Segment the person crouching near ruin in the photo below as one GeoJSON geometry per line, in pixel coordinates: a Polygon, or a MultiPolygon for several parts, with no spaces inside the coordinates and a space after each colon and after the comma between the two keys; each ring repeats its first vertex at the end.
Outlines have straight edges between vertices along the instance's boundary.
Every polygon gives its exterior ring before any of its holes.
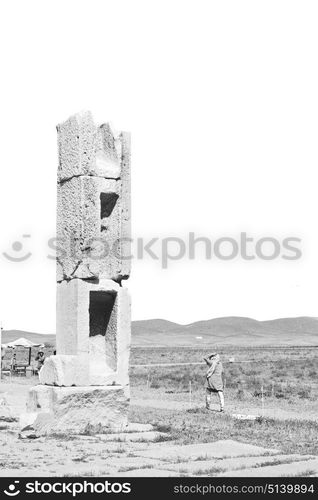
{"type": "Polygon", "coordinates": [[[203,358],[208,365],[208,369],[206,375],[206,408],[211,410],[211,397],[212,393],[217,393],[219,398],[220,406],[220,412],[224,412],[224,395],[223,391],[224,387],[223,380],[223,366],[221,362],[220,357],[217,353],[211,353],[207,358],[203,358]]]}

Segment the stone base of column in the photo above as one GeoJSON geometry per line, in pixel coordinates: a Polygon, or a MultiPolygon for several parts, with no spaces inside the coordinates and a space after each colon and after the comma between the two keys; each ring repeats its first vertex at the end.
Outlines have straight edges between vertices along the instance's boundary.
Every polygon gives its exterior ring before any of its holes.
{"type": "Polygon", "coordinates": [[[113,431],[117,432],[126,428],[128,424],[129,395],[123,386],[107,386],[67,387],[58,387],[39,385],[30,389],[27,405],[28,412],[35,414],[35,420],[32,425],[36,435],[63,434],[92,434],[108,433],[113,431]]]}

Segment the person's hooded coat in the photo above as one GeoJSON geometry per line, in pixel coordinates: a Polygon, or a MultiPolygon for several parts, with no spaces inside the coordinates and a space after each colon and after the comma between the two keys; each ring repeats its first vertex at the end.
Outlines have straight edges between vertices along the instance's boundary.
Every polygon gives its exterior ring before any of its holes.
{"type": "Polygon", "coordinates": [[[223,368],[220,357],[217,353],[215,356],[208,358],[209,366],[206,376],[206,388],[212,391],[223,391],[224,386],[223,383],[223,368]]]}

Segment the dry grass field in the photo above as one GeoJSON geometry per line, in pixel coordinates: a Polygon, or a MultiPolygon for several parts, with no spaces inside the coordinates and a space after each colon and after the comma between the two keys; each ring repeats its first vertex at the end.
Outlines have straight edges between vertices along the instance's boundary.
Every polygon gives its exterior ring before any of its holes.
{"type": "MultiPolygon", "coordinates": [[[[303,408],[307,403],[314,408],[318,409],[318,348],[302,347],[290,348],[236,348],[230,346],[217,349],[223,361],[226,389],[236,401],[248,400],[255,403],[262,397],[273,402],[278,406],[283,402],[303,408]]],[[[203,355],[209,353],[213,349],[183,348],[132,348],[131,366],[131,382],[133,387],[146,387],[154,389],[162,389],[171,394],[179,395],[189,391],[189,382],[194,395],[202,392],[205,375],[205,363],[201,364],[203,355]],[[160,364],[162,366],[135,366],[144,365],[160,364]],[[174,366],[168,366],[173,363],[181,364],[174,366]],[[181,363],[198,363],[191,365],[181,363]]]]}
{"type": "Polygon", "coordinates": [[[132,419],[144,422],[156,423],[160,429],[168,429],[174,439],[181,443],[200,442],[228,438],[241,440],[255,444],[278,447],[289,453],[304,453],[309,450],[313,453],[318,453],[318,348],[269,348],[241,348],[226,346],[218,349],[224,365],[225,381],[226,414],[210,413],[204,407],[205,364],[166,366],[134,366],[143,364],[186,363],[201,363],[203,353],[208,353],[210,349],[186,348],[136,348],[132,350],[131,369],[132,399],[136,403],[149,400],[147,406],[132,407],[132,419]],[[232,418],[233,413],[253,414],[262,417],[256,421],[242,421],[232,418]],[[157,400],[155,409],[150,406],[157,400]],[[177,402],[174,411],[172,402],[177,402]]]}
{"type": "MultiPolygon", "coordinates": [[[[204,349],[195,347],[166,347],[150,348],[133,347],[131,355],[131,396],[130,421],[154,425],[154,430],[166,433],[157,439],[155,446],[186,445],[201,443],[213,443],[220,440],[227,440],[279,450],[284,454],[283,461],[286,465],[288,473],[289,454],[309,455],[318,456],[318,349],[311,347],[277,347],[255,348],[223,346],[218,347],[224,366],[226,385],[225,391],[226,412],[221,414],[217,412],[218,405],[215,399],[215,411],[206,411],[204,399],[205,366],[201,357],[215,348],[205,346],[204,349]],[[259,416],[254,420],[242,420],[235,418],[237,414],[259,416]]],[[[121,464],[118,473],[130,467],[134,468],[139,459],[135,457],[136,447],[115,442],[109,451],[102,439],[85,436],[74,442],[69,435],[46,439],[21,441],[15,434],[8,431],[7,425],[4,421],[0,438],[4,453],[0,456],[4,476],[7,470],[15,476],[22,468],[25,474],[31,472],[27,457],[32,453],[32,464],[42,464],[43,473],[51,475],[71,474],[114,474],[112,467],[115,459],[121,464]],[[65,471],[59,450],[64,452],[69,464],[65,471]],[[93,450],[100,445],[101,451],[97,458],[93,450]]],[[[12,377],[11,384],[8,377],[2,381],[1,391],[6,392],[15,400],[20,413],[24,408],[28,386],[37,383],[37,377],[12,377]]],[[[208,474],[205,470],[204,475],[218,475],[218,470],[211,470],[208,474]]],[[[50,355],[53,347],[46,347],[45,352],[50,355]]],[[[306,474],[310,475],[317,474],[309,468],[306,474]]],[[[22,349],[19,357],[25,355],[22,349]]],[[[144,443],[137,446],[149,446],[144,443]]],[[[269,457],[272,464],[274,459],[269,457]]]]}

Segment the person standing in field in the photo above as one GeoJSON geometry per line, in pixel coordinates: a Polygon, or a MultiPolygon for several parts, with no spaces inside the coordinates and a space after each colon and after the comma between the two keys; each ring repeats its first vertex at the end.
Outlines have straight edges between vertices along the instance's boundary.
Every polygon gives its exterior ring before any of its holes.
{"type": "Polygon", "coordinates": [[[10,366],[11,370],[14,371],[16,370],[17,364],[16,353],[13,353],[13,355],[11,359],[10,366]]]}
{"type": "Polygon", "coordinates": [[[45,356],[43,350],[39,350],[35,358],[35,361],[37,361],[37,369],[39,372],[43,365],[45,360],[45,356]]]}
{"type": "Polygon", "coordinates": [[[205,383],[206,391],[206,408],[211,410],[211,397],[212,393],[217,393],[219,398],[220,406],[220,412],[224,412],[224,396],[223,389],[224,391],[223,376],[223,366],[221,362],[220,357],[217,353],[214,352],[204,359],[208,366],[208,369],[206,375],[206,385],[205,383]]]}

